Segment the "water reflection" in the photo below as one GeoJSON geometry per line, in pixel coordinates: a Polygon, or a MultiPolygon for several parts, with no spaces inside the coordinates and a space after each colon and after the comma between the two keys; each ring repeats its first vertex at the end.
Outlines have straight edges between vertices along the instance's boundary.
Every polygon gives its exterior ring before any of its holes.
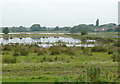
{"type": "MultiPolygon", "coordinates": [[[[67,47],[73,47],[71,46],[79,47],[83,47],[81,46],[88,47],[93,47],[96,45],[92,44],[88,44],[90,45],[84,44],[85,45],[81,44],[81,40],[80,39],[76,39],[68,37],[47,37],[33,38],[29,37],[23,38],[9,38],[3,39],[1,36],[0,40],[0,44],[7,45],[5,44],[13,43],[26,44],[33,45],[31,44],[36,44],[40,47],[48,48],[49,47],[54,46],[58,46],[65,45],[67,47]]],[[[87,44],[89,42],[96,42],[96,40],[86,40],[87,44]]]]}
{"type": "Polygon", "coordinates": [[[39,42],[44,43],[54,43],[59,42],[72,43],[80,43],[82,42],[78,39],[71,38],[59,37],[47,37],[35,38],[27,37],[25,38],[5,38],[7,39],[0,38],[0,43],[1,41],[0,45],[2,42],[3,44],[14,43],[22,43],[26,44],[39,43],[39,42]]]}
{"type": "MultiPolygon", "coordinates": [[[[28,33],[7,33],[10,34],[56,34],[60,35],[65,34],[72,34],[70,33],[30,33],[26,32],[28,33]]],[[[0,33],[0,34],[4,34],[5,33],[0,33]]]]}

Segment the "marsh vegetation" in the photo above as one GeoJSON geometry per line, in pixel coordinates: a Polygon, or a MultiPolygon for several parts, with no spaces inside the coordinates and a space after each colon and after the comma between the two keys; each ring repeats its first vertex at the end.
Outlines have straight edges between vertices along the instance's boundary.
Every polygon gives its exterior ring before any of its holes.
{"type": "MultiPolygon", "coordinates": [[[[39,46],[36,44],[13,43],[9,43],[4,45],[2,44],[2,57],[3,67],[2,65],[3,72],[2,70],[3,77],[3,81],[23,81],[30,82],[28,81],[37,82],[45,82],[49,81],[57,83],[58,82],[118,82],[118,60],[119,62],[118,51],[119,44],[117,38],[110,37],[106,37],[109,36],[106,32],[106,34],[94,35],[86,35],[82,36],[78,34],[76,34],[62,35],[62,37],[70,38],[70,37],[81,41],[80,44],[98,44],[98,46],[91,47],[79,46],[80,47],[72,46],[68,46],[64,45],[69,43],[65,42],[56,42],[56,44],[63,44],[61,45],[55,46],[51,46],[46,48],[39,46]],[[105,37],[101,37],[102,35],[106,36],[105,37]],[[89,40],[88,42],[86,41],[89,40]]],[[[3,38],[8,37],[12,39],[17,37],[21,37],[21,39],[28,37],[28,35],[3,35],[2,39],[3,38]]],[[[29,36],[34,37],[34,36],[41,37],[51,36],[60,37],[57,35],[29,35],[29,36]]],[[[112,34],[116,36],[116,33],[112,34]]],[[[39,44],[41,43],[40,41],[39,44]]]]}

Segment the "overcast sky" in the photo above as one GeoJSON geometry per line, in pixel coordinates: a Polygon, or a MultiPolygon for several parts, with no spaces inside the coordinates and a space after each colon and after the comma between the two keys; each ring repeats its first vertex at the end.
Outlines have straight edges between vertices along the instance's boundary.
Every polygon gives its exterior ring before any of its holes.
{"type": "Polygon", "coordinates": [[[100,19],[100,24],[113,23],[117,23],[118,21],[118,1],[120,0],[0,0],[0,21],[0,26],[21,26],[19,25],[25,26],[27,27],[32,25],[33,24],[41,24],[41,26],[53,27],[58,26],[72,26],[80,24],[95,24],[96,19],[100,19]]]}

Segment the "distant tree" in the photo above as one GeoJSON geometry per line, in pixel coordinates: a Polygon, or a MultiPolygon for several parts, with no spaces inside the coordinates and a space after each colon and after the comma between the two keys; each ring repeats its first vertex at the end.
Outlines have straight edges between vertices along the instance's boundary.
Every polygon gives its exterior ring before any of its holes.
{"type": "Polygon", "coordinates": [[[19,33],[20,32],[26,32],[27,30],[25,27],[21,26],[18,28],[19,33]]]}
{"type": "Polygon", "coordinates": [[[115,32],[120,32],[120,28],[116,27],[114,31],[115,32]]]}
{"type": "Polygon", "coordinates": [[[8,27],[4,27],[6,28],[3,28],[2,32],[5,34],[8,34],[9,32],[9,31],[8,27]]]}
{"type": "Polygon", "coordinates": [[[94,24],[90,24],[87,26],[91,26],[94,27],[94,24]]]}
{"type": "Polygon", "coordinates": [[[26,32],[27,30],[25,27],[21,26],[19,27],[11,27],[10,30],[12,32],[26,32]]]}
{"type": "Polygon", "coordinates": [[[13,32],[17,32],[17,27],[14,26],[10,28],[10,31],[13,32]]]}
{"type": "Polygon", "coordinates": [[[54,31],[58,31],[59,30],[59,26],[56,26],[54,30],[54,31]]]}
{"type": "Polygon", "coordinates": [[[110,23],[106,25],[108,26],[106,27],[111,27],[116,26],[118,25],[114,23],[110,23]]]}
{"type": "Polygon", "coordinates": [[[106,32],[113,32],[113,29],[111,28],[106,30],[108,31],[106,32]]]}
{"type": "Polygon", "coordinates": [[[87,35],[88,34],[86,30],[85,29],[81,31],[81,35],[87,35]]]}
{"type": "Polygon", "coordinates": [[[64,27],[59,30],[63,31],[69,31],[70,27],[64,27]]]}
{"type": "Polygon", "coordinates": [[[90,25],[81,24],[77,26],[75,26],[69,29],[69,32],[72,33],[78,33],[85,29],[86,31],[91,32],[93,31],[93,27],[88,26],[90,25]]]}
{"type": "Polygon", "coordinates": [[[46,31],[47,29],[45,26],[43,27],[42,28],[41,26],[40,31],[46,31]]]}
{"type": "Polygon", "coordinates": [[[100,25],[100,27],[104,27],[111,28],[114,26],[117,26],[117,24],[113,23],[108,23],[110,24],[106,24],[100,25]]]}
{"type": "Polygon", "coordinates": [[[31,31],[40,31],[41,26],[38,24],[34,24],[30,27],[31,31]]]}

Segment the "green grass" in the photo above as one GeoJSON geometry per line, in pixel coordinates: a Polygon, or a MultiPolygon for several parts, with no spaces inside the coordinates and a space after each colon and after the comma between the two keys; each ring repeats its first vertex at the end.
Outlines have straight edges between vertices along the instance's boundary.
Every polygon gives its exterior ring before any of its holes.
{"type": "Polygon", "coordinates": [[[117,74],[118,74],[117,71],[117,63],[111,63],[107,64],[106,62],[97,62],[99,63],[93,62],[83,62],[85,63],[81,62],[83,63],[62,63],[64,64],[58,63],[32,63],[34,64],[29,63],[13,64],[9,64],[5,66],[3,66],[3,81],[8,81],[12,80],[19,81],[17,80],[22,81],[34,81],[32,80],[37,81],[42,81],[40,82],[49,81],[54,82],[55,80],[60,78],[61,76],[65,76],[69,77],[71,81],[76,79],[77,76],[81,74],[86,74],[86,70],[88,66],[94,65],[95,67],[95,65],[99,66],[102,71],[101,70],[101,75],[106,76],[105,73],[108,72],[109,72],[107,76],[108,76],[108,80],[111,81],[115,80],[115,78],[117,82],[117,74]],[[110,75],[110,73],[112,74],[114,75],[110,75]],[[116,77],[114,77],[115,75],[116,77]],[[40,77],[42,78],[39,78],[40,77]]]}
{"type": "MultiPolygon", "coordinates": [[[[117,81],[118,67],[118,66],[117,62],[112,62],[111,55],[110,55],[105,52],[101,53],[102,52],[94,52],[92,56],[87,56],[83,54],[81,55],[80,56],[79,52],[83,52],[81,51],[80,50],[76,56],[70,56],[66,54],[54,55],[53,56],[49,55],[37,56],[33,56],[29,54],[31,56],[18,56],[17,59],[17,63],[11,64],[6,64],[8,65],[3,64],[2,70],[3,68],[3,81],[17,81],[36,82],[45,82],[49,81],[54,82],[56,80],[63,81],[63,80],[59,78],[62,76],[66,76],[68,77],[70,81],[76,80],[77,76],[81,74],[86,74],[86,71],[88,67],[93,65],[94,66],[99,66],[102,71],[101,72],[101,76],[106,76],[105,73],[108,71],[109,73],[107,76],[108,76],[109,76],[108,80],[111,81],[117,81]],[[43,59],[43,57],[46,57],[46,61],[42,62],[39,63],[38,59],[43,59]],[[109,75],[110,73],[111,73],[115,75],[115,77],[109,75]],[[58,61],[54,60],[56,56],[58,57],[57,60],[58,61]],[[50,63],[49,59],[53,59],[52,63],[51,61],[50,63]],[[68,61],[69,59],[69,63],[68,61]]],[[[90,80],[85,80],[88,81],[90,80]]]]}

